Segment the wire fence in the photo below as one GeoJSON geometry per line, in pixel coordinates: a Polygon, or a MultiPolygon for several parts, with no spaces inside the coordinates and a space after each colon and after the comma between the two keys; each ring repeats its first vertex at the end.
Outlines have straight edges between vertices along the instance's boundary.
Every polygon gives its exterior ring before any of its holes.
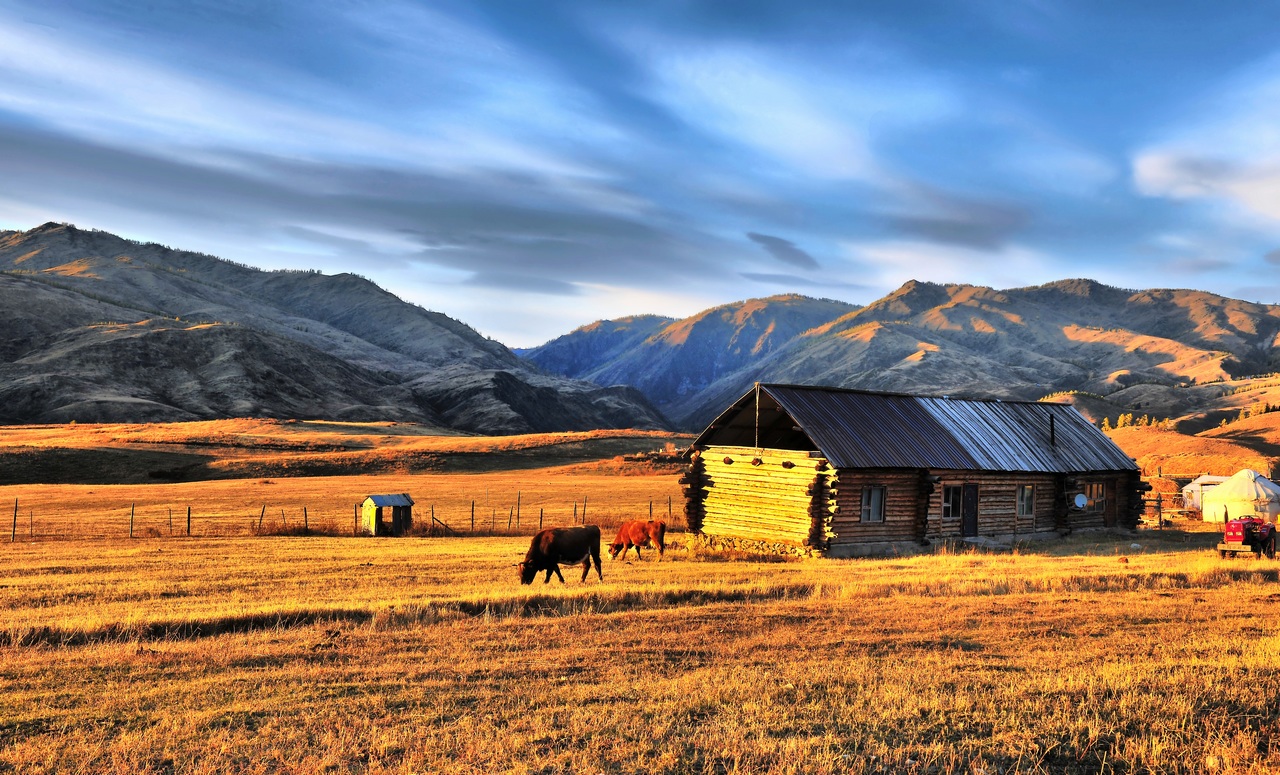
{"type": "MultiPolygon", "coordinates": [[[[369,532],[362,518],[360,503],[295,502],[228,503],[214,499],[196,502],[149,499],[122,504],[85,507],[16,498],[4,538],[10,542],[91,539],[152,539],[288,535],[369,536],[369,532]]],[[[543,528],[592,523],[607,531],[633,519],[660,519],[674,526],[683,524],[683,502],[671,495],[641,499],[583,497],[571,502],[550,503],[545,499],[525,500],[519,492],[514,502],[506,503],[453,497],[444,502],[418,501],[413,505],[411,536],[458,536],[531,535],[543,528]]]]}

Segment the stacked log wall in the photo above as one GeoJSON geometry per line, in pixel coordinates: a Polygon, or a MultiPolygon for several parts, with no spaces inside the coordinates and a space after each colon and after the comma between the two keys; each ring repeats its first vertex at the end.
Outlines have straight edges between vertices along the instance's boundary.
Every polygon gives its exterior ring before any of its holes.
{"type": "Polygon", "coordinates": [[[930,496],[928,534],[931,539],[960,537],[962,533],[962,519],[960,514],[943,518],[944,487],[974,484],[978,485],[978,536],[1026,535],[1049,532],[1055,529],[1054,511],[1059,485],[1055,474],[1004,472],[934,471],[939,480],[930,496]],[[1017,489],[1025,485],[1035,486],[1033,512],[1030,516],[1017,517],[1017,489]]]}
{"type": "Polygon", "coordinates": [[[708,490],[705,468],[705,464],[700,451],[694,449],[689,466],[679,480],[685,500],[684,509],[686,530],[695,534],[700,533],[705,515],[705,502],[708,490]]]}
{"type": "Polygon", "coordinates": [[[831,545],[890,542],[914,541],[919,539],[917,521],[920,501],[919,474],[915,469],[840,469],[835,500],[837,506],[831,521],[831,545]],[[881,485],[886,488],[883,522],[863,522],[861,518],[863,488],[881,485]]]}
{"type": "Polygon", "coordinates": [[[830,471],[825,460],[808,451],[796,451],[716,446],[702,452],[706,492],[703,508],[702,532],[708,535],[767,542],[782,542],[797,546],[811,546],[819,536],[825,537],[828,531],[826,523],[815,524],[815,517],[824,517],[828,488],[825,480],[830,471]],[[815,509],[815,500],[825,505],[815,509]]]}
{"type": "Polygon", "coordinates": [[[832,545],[961,537],[962,521],[960,514],[944,519],[942,513],[944,486],[978,485],[978,536],[997,536],[1043,534],[1059,529],[1081,529],[1116,525],[1131,526],[1133,496],[1130,473],[1112,472],[1073,475],[1077,485],[1067,488],[1061,476],[1042,473],[852,469],[838,471],[837,508],[831,520],[832,545]],[[1063,508],[1064,495],[1078,491],[1085,482],[1104,482],[1106,503],[1102,512],[1067,511],[1063,516],[1055,513],[1063,508]],[[886,490],[884,522],[861,522],[863,488],[882,485],[886,490]],[[1017,517],[1017,489],[1025,484],[1035,486],[1033,515],[1017,517]],[[927,476],[939,478],[930,491],[920,481],[927,476]],[[923,507],[927,513],[924,535],[920,530],[920,514],[923,507]]]}
{"type": "Polygon", "coordinates": [[[942,471],[922,469],[856,469],[830,470],[820,453],[718,446],[696,454],[684,477],[687,519],[690,530],[710,536],[822,550],[845,545],[909,542],[960,537],[962,530],[962,517],[942,518],[944,486],[978,485],[978,536],[1034,535],[1066,530],[1134,524],[1133,502],[1141,502],[1134,471],[1062,474],[1002,472],[942,471]],[[1104,482],[1106,502],[1103,512],[1080,511],[1069,507],[1068,499],[1090,482],[1104,482]],[[864,523],[861,518],[863,488],[872,486],[886,487],[884,521],[864,523]],[[1017,488],[1027,484],[1035,486],[1034,514],[1017,518],[1017,488]]]}

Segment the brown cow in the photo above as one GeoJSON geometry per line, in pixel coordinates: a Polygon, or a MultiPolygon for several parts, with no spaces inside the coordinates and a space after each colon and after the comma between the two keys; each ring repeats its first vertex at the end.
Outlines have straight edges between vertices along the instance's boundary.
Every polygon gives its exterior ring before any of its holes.
{"type": "Polygon", "coordinates": [[[666,524],[662,521],[637,521],[625,522],[620,528],[610,549],[611,559],[616,559],[619,554],[626,555],[627,550],[634,548],[638,559],[640,559],[640,546],[646,546],[651,548],[656,543],[661,560],[665,550],[665,536],[666,524]]]}
{"type": "Polygon", "coordinates": [[[530,548],[524,561],[518,565],[521,585],[531,584],[539,571],[546,571],[544,583],[549,583],[553,571],[563,584],[565,580],[559,569],[559,564],[572,565],[581,563],[583,570],[581,581],[585,582],[593,560],[599,579],[603,581],[600,556],[601,534],[598,526],[588,525],[575,527],[558,527],[541,530],[533,537],[530,548]]]}

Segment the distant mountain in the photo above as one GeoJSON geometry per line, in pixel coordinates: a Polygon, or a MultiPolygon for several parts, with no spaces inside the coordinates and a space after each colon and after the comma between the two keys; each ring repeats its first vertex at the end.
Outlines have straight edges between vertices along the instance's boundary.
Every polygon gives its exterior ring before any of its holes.
{"type": "MultiPolygon", "coordinates": [[[[797,332],[774,330],[772,345],[744,357],[740,340],[722,334],[718,340],[652,336],[645,340],[651,371],[619,368],[617,358],[575,365],[575,373],[603,384],[627,384],[639,388],[679,426],[698,430],[755,381],[818,384],[907,392],[1032,399],[1063,389],[1109,395],[1123,408],[1126,389],[1142,401],[1196,412],[1191,393],[1177,391],[1177,386],[1274,371],[1280,367],[1280,307],[1250,303],[1193,290],[1122,290],[1082,278],[1027,288],[1001,290],[969,285],[943,285],[912,281],[882,299],[797,332]],[[733,348],[716,349],[716,342],[734,341],[733,348]]],[[[702,320],[733,317],[728,308],[718,308],[686,320],[667,324],[662,331],[693,330],[702,320]]],[[[777,297],[743,304],[768,310],[777,297]]],[[[562,340],[556,340],[530,353],[535,360],[562,340]]],[[[567,336],[589,336],[592,326],[567,336]]]]}
{"type": "Polygon", "coordinates": [[[463,431],[498,433],[628,427],[663,427],[666,421],[635,388],[608,387],[548,374],[462,323],[410,304],[357,275],[286,271],[267,272],[207,255],[125,240],[107,233],[50,223],[26,232],[0,233],[0,423],[201,419],[246,416],[415,421],[463,431]]]}
{"type": "Polygon", "coordinates": [[[589,380],[602,385],[628,385],[640,389],[664,413],[695,401],[707,387],[751,367],[779,351],[802,334],[858,309],[852,304],[791,294],[722,305],[681,321],[651,315],[596,322],[522,354],[548,371],[589,380]]]}

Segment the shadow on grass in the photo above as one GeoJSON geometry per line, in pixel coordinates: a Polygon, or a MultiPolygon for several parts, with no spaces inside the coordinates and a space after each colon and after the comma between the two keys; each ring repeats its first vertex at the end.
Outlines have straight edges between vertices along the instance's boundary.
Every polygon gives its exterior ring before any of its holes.
{"type": "Polygon", "coordinates": [[[54,646],[58,647],[79,646],[99,643],[198,639],[236,633],[297,628],[323,623],[364,623],[374,619],[374,613],[368,610],[348,609],[341,610],[305,611],[285,613],[280,612],[222,617],[207,620],[178,622],[166,621],[127,624],[113,623],[97,628],[72,630],[55,627],[28,627],[16,626],[0,632],[0,646],[54,646]]]}

